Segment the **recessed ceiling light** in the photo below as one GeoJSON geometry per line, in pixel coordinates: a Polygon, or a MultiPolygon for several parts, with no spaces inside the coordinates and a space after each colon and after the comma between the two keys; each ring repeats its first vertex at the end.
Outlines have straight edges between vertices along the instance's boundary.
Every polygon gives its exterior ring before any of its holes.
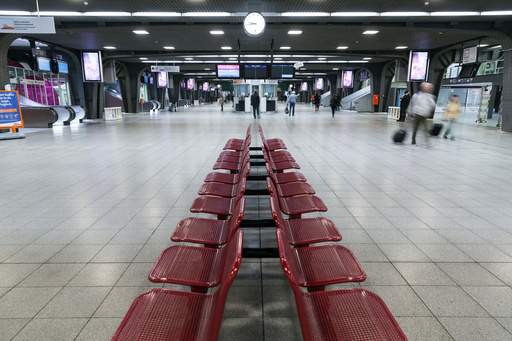
{"type": "Polygon", "coordinates": [[[104,49],[109,49],[112,50],[117,48],[113,46],[112,46],[104,46],[104,49]]]}
{"type": "Polygon", "coordinates": [[[337,49],[348,49],[348,46],[338,46],[337,49]]]}
{"type": "Polygon", "coordinates": [[[376,34],[380,32],[376,30],[366,30],[368,31],[364,31],[363,34],[370,35],[376,34]]]}
{"type": "Polygon", "coordinates": [[[226,50],[230,50],[233,48],[229,46],[222,46],[221,49],[226,50]]]}
{"type": "Polygon", "coordinates": [[[168,50],[172,50],[176,48],[172,46],[164,46],[163,48],[168,50]]]}
{"type": "Polygon", "coordinates": [[[282,15],[280,16],[297,17],[314,17],[325,16],[329,16],[329,13],[321,12],[285,12],[280,14],[282,15]]]}
{"type": "Polygon", "coordinates": [[[292,30],[288,31],[288,34],[293,35],[298,35],[302,34],[302,31],[300,30],[292,30]]]}
{"type": "Polygon", "coordinates": [[[395,49],[406,49],[409,47],[407,46],[399,46],[395,47],[395,49]]]}
{"type": "Polygon", "coordinates": [[[208,32],[211,34],[214,35],[223,35],[224,33],[224,31],[220,30],[213,30],[208,32]]]}
{"type": "Polygon", "coordinates": [[[183,13],[182,16],[197,17],[222,17],[231,16],[231,13],[225,12],[185,12],[187,13],[183,13]]]}
{"type": "Polygon", "coordinates": [[[379,13],[375,12],[335,12],[330,14],[332,15],[330,16],[339,17],[362,17],[379,16],[379,13]]]}
{"type": "Polygon", "coordinates": [[[187,60],[193,60],[193,58],[191,57],[187,57],[183,59],[187,60]]]}
{"type": "Polygon", "coordinates": [[[485,16],[503,16],[512,15],[512,11],[484,11],[480,13],[482,14],[480,15],[485,16]]]}
{"type": "Polygon", "coordinates": [[[415,17],[422,16],[429,16],[429,13],[425,12],[385,12],[381,13],[381,16],[387,16],[398,17],[396,16],[402,17],[406,17],[417,16],[415,17]]]}
{"type": "Polygon", "coordinates": [[[132,13],[128,12],[85,12],[84,11],[83,16],[90,16],[95,17],[93,16],[108,17],[130,17],[132,13]]]}
{"type": "Polygon", "coordinates": [[[138,16],[157,17],[172,17],[181,16],[181,13],[175,12],[135,12],[131,14],[133,15],[131,16],[138,16]]]}
{"type": "Polygon", "coordinates": [[[331,69],[335,71],[339,70],[340,69],[336,67],[336,68],[331,69]]]}
{"type": "Polygon", "coordinates": [[[275,60],[282,60],[282,58],[278,57],[276,58],[272,58],[275,60]]]}
{"type": "Polygon", "coordinates": [[[138,59],[143,60],[147,60],[149,59],[145,57],[141,57],[138,59]]]}
{"type": "Polygon", "coordinates": [[[281,46],[280,49],[284,50],[288,50],[292,48],[289,46],[281,46]]]}
{"type": "Polygon", "coordinates": [[[369,57],[364,57],[363,60],[370,60],[373,58],[369,57]]]}
{"type": "Polygon", "coordinates": [[[488,44],[481,44],[477,45],[477,47],[486,47],[490,45],[488,44]]]}
{"type": "Polygon", "coordinates": [[[204,70],[210,70],[210,68],[204,68],[204,70]]]}
{"type": "Polygon", "coordinates": [[[318,60],[325,60],[328,58],[323,57],[319,57],[318,60]]]}
{"type": "Polygon", "coordinates": [[[466,11],[468,12],[433,12],[429,14],[432,16],[477,16],[481,13],[477,12],[472,12],[466,11]]]}
{"type": "Polygon", "coordinates": [[[149,32],[145,30],[134,30],[133,33],[140,35],[150,34],[149,33],[149,32]]]}
{"type": "Polygon", "coordinates": [[[228,59],[230,60],[237,60],[238,58],[231,57],[231,58],[228,59]]]}

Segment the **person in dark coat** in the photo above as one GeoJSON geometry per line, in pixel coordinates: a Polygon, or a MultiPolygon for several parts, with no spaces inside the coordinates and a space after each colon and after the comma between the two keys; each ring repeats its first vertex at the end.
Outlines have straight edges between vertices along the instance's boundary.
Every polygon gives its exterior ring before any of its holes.
{"type": "Polygon", "coordinates": [[[314,97],[314,99],[315,111],[319,111],[320,101],[320,95],[317,93],[314,97]]]}
{"type": "Polygon", "coordinates": [[[255,90],[253,94],[252,96],[251,94],[251,105],[253,108],[253,113],[254,119],[259,118],[260,116],[260,98],[258,92],[258,90],[255,90]]]}
{"type": "Polygon", "coordinates": [[[411,98],[411,96],[408,90],[406,90],[404,94],[400,99],[400,115],[398,120],[396,121],[403,122],[404,122],[406,117],[406,111],[409,105],[411,98]]]}

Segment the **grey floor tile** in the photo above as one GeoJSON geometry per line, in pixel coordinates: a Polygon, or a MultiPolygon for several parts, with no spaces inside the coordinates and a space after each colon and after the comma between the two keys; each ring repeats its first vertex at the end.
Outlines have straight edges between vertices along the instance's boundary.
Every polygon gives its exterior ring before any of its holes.
{"type": "Polygon", "coordinates": [[[116,235],[118,231],[110,230],[86,230],[79,236],[70,243],[73,244],[82,244],[80,245],[98,244],[103,245],[107,243],[116,235]]]}
{"type": "Polygon", "coordinates": [[[255,341],[259,341],[264,340],[263,325],[262,318],[226,318],[224,317],[220,328],[218,340],[221,341],[240,340],[255,341]]]}
{"type": "Polygon", "coordinates": [[[512,286],[512,263],[482,263],[482,266],[486,268],[489,271],[495,276],[505,283],[510,286],[512,286]]]}
{"type": "Polygon", "coordinates": [[[24,247],[23,245],[1,245],[0,250],[0,263],[7,259],[16,253],[24,247]]]}
{"type": "Polygon", "coordinates": [[[492,245],[487,244],[483,245],[477,244],[478,245],[470,244],[457,244],[456,246],[473,259],[477,262],[503,262],[512,263],[512,256],[508,255],[496,247],[492,245]]]}
{"type": "Polygon", "coordinates": [[[497,286],[503,285],[505,284],[488,271],[481,265],[477,263],[439,263],[438,266],[460,286],[469,285],[484,286],[482,285],[497,286]]]}
{"type": "Polygon", "coordinates": [[[297,318],[297,309],[295,303],[293,292],[290,286],[281,286],[263,287],[263,304],[264,316],[268,318],[273,317],[278,317],[297,318]]]}
{"type": "Polygon", "coordinates": [[[139,244],[144,244],[148,240],[152,233],[152,230],[129,230],[123,229],[117,234],[109,241],[109,245],[118,245],[139,244]]]}
{"type": "Polygon", "coordinates": [[[76,264],[44,264],[36,270],[18,285],[20,287],[65,287],[69,282],[86,264],[81,263],[76,264]]]}
{"type": "Polygon", "coordinates": [[[350,244],[349,246],[351,251],[353,252],[357,260],[361,262],[384,262],[389,261],[377,245],[373,244],[350,244]]]}
{"type": "Polygon", "coordinates": [[[87,322],[87,319],[33,319],[25,326],[21,332],[17,334],[13,341],[32,340],[50,341],[59,340],[65,341],[68,340],[74,340],[80,331],[87,322]]]}
{"type": "Polygon", "coordinates": [[[88,287],[103,286],[111,287],[115,285],[119,279],[126,270],[129,264],[127,263],[114,263],[110,264],[96,263],[91,263],[86,265],[80,271],[68,284],[68,286],[88,287]]]}
{"type": "Polygon", "coordinates": [[[283,318],[275,317],[273,318],[268,318],[264,319],[265,336],[265,340],[270,340],[293,341],[302,339],[302,334],[298,318],[283,318]]]}
{"type": "Polygon", "coordinates": [[[101,304],[95,312],[93,318],[124,318],[135,298],[141,294],[147,291],[152,289],[152,287],[114,287],[108,294],[101,304]]]}
{"type": "Polygon", "coordinates": [[[464,286],[463,289],[488,312],[494,317],[504,317],[511,318],[512,316],[512,295],[512,288],[506,286],[494,287],[489,285],[487,286],[464,286]]]}
{"type": "Polygon", "coordinates": [[[261,318],[263,315],[263,298],[261,286],[237,286],[239,287],[232,286],[229,291],[227,296],[223,318],[261,318]]]}
{"type": "Polygon", "coordinates": [[[87,325],[83,328],[78,336],[75,340],[78,341],[87,341],[91,340],[100,341],[107,341],[111,340],[117,329],[121,323],[122,319],[120,318],[92,318],[88,320],[87,325]]]}
{"type": "Polygon", "coordinates": [[[30,319],[20,319],[22,318],[14,319],[3,319],[3,317],[0,321],[0,330],[2,331],[0,334],[0,341],[7,341],[12,340],[15,335],[22,329],[23,329],[28,322],[30,322],[30,319]]]}
{"type": "Polygon", "coordinates": [[[497,318],[496,320],[506,329],[512,334],[512,318],[497,318]]]}
{"type": "Polygon", "coordinates": [[[53,287],[51,288],[15,288],[10,291],[0,298],[0,318],[32,318],[63,288],[53,287]]]}
{"type": "Polygon", "coordinates": [[[131,244],[129,245],[107,245],[90,261],[97,263],[112,263],[116,262],[120,263],[124,263],[133,261],[143,245],[137,245],[131,244]]]}
{"type": "Polygon", "coordinates": [[[496,341],[511,340],[512,335],[494,319],[490,318],[485,318],[467,317],[463,318],[457,317],[440,317],[439,320],[448,331],[455,341],[478,341],[482,340],[491,341],[496,341]]]}
{"type": "Polygon", "coordinates": [[[12,256],[3,262],[8,263],[43,263],[47,261],[64,247],[64,245],[28,245],[12,256]]]}
{"type": "Polygon", "coordinates": [[[100,305],[111,289],[110,287],[65,287],[38,313],[37,318],[90,318],[100,305]]]}
{"type": "Polygon", "coordinates": [[[361,265],[367,276],[366,280],[364,282],[364,286],[387,285],[407,285],[406,280],[402,276],[395,268],[396,263],[394,267],[392,263],[377,262],[373,263],[367,262],[362,262],[361,265]]]}
{"type": "Polygon", "coordinates": [[[454,245],[450,244],[417,244],[418,248],[428,256],[432,261],[437,262],[471,262],[474,260],[471,258],[454,245]]]}
{"type": "Polygon", "coordinates": [[[51,258],[47,261],[50,263],[87,263],[104,247],[99,244],[88,245],[76,244],[69,244],[63,248],[51,258]]]}
{"type": "Polygon", "coordinates": [[[378,246],[387,259],[392,262],[425,262],[430,260],[416,245],[410,244],[380,244],[378,246]]]}
{"type": "Polygon", "coordinates": [[[455,282],[439,268],[437,264],[431,263],[394,263],[395,267],[397,268],[399,272],[405,279],[409,285],[433,285],[431,286],[440,285],[455,285],[455,282]]]}
{"type": "Polygon", "coordinates": [[[40,267],[40,264],[0,264],[0,287],[8,287],[8,288],[16,286],[20,282],[40,267]]]}
{"type": "Polygon", "coordinates": [[[126,287],[133,286],[137,287],[152,286],[155,284],[149,281],[148,276],[150,272],[154,265],[154,263],[131,263],[128,267],[124,272],[117,282],[115,286],[126,287]]]}
{"type": "Polygon", "coordinates": [[[409,340],[420,341],[430,341],[434,340],[439,341],[453,341],[453,339],[437,319],[433,317],[396,317],[396,319],[403,331],[409,340]]]}
{"type": "Polygon", "coordinates": [[[490,315],[461,288],[456,286],[414,286],[413,288],[416,293],[433,314],[438,317],[444,316],[459,317],[487,317],[490,315]]]}

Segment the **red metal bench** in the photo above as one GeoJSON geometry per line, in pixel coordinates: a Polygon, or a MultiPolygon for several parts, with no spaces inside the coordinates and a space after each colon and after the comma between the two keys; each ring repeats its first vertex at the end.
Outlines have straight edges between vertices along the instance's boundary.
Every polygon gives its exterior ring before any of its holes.
{"type": "Polygon", "coordinates": [[[243,218],[245,206],[245,198],[241,198],[235,207],[232,215],[226,220],[221,220],[195,217],[191,217],[181,220],[178,224],[171,237],[171,240],[175,242],[185,242],[203,244],[207,247],[215,247],[223,245],[227,243],[238,229],[243,218]]]}
{"type": "Polygon", "coordinates": [[[242,181],[243,190],[245,193],[246,183],[247,179],[242,178],[239,183],[233,185],[229,184],[217,183],[211,182],[203,184],[198,192],[199,195],[203,195],[218,196],[227,198],[231,198],[237,196],[240,190],[238,185],[242,181]]]}
{"type": "Polygon", "coordinates": [[[214,170],[221,169],[228,170],[232,172],[237,172],[241,170],[244,167],[245,163],[250,161],[250,156],[248,151],[238,162],[229,162],[227,161],[217,162],[213,167],[214,170]]]}
{"type": "MultiPolygon", "coordinates": [[[[209,288],[219,285],[226,260],[227,252],[232,248],[231,244],[240,242],[234,236],[225,247],[220,248],[192,246],[179,244],[171,246],[163,251],[155,263],[148,276],[150,281],[158,283],[171,283],[191,286],[191,292],[204,292],[209,288]]],[[[240,233],[236,237],[240,238],[240,233]]]]}
{"type": "Polygon", "coordinates": [[[331,241],[340,241],[342,237],[335,225],[331,220],[321,217],[306,218],[287,220],[283,219],[278,202],[272,196],[270,199],[270,206],[273,218],[278,228],[284,230],[288,239],[290,245],[300,247],[309,246],[309,244],[331,241]]]}
{"type": "Polygon", "coordinates": [[[154,289],[144,293],[137,297],[131,306],[112,339],[114,341],[131,341],[138,340],[167,341],[171,340],[180,341],[195,341],[200,340],[215,341],[218,337],[228,291],[240,267],[241,261],[243,232],[239,231],[234,238],[235,242],[230,244],[227,253],[225,263],[219,288],[215,292],[206,294],[165,289],[154,289]]]}
{"type": "Polygon", "coordinates": [[[270,167],[267,162],[266,167],[267,171],[275,186],[280,197],[287,197],[308,194],[315,194],[315,190],[311,185],[306,182],[291,182],[279,184],[276,175],[283,174],[285,173],[281,173],[275,174],[270,167]]]}
{"type": "MultiPolygon", "coordinates": [[[[382,299],[374,293],[364,289],[346,289],[327,291],[304,292],[300,290],[295,263],[284,254],[280,254],[281,263],[285,274],[293,291],[304,341],[333,341],[337,340],[350,341],[407,341],[406,337],[382,299]]],[[[283,232],[278,229],[278,242],[283,232]]]]}
{"type": "Polygon", "coordinates": [[[235,139],[237,138],[230,139],[227,141],[223,149],[226,150],[241,150],[242,147],[246,139],[251,137],[251,129],[252,125],[249,125],[249,126],[246,133],[246,138],[244,139],[235,139]]]}
{"type": "Polygon", "coordinates": [[[264,145],[266,144],[268,148],[270,146],[269,150],[283,149],[287,149],[282,139],[276,138],[270,139],[266,139],[264,136],[261,125],[258,125],[258,129],[260,134],[260,136],[264,145]]]}
{"type": "Polygon", "coordinates": [[[278,242],[278,246],[280,257],[286,257],[289,263],[294,263],[294,275],[299,286],[307,287],[309,291],[323,291],[327,285],[349,282],[361,282],[366,279],[366,275],[356,258],[350,250],[338,244],[330,244],[315,246],[291,248],[285,230],[277,229],[278,242]]]}
{"type": "Polygon", "coordinates": [[[300,169],[300,166],[295,162],[293,162],[289,160],[284,159],[284,160],[278,162],[274,162],[272,158],[268,155],[266,148],[262,148],[263,155],[266,161],[274,171],[278,172],[282,172],[283,170],[292,169],[300,169]]]}
{"type": "Polygon", "coordinates": [[[324,212],[328,209],[319,197],[312,195],[304,195],[300,196],[288,197],[284,198],[279,196],[277,191],[273,182],[270,178],[267,178],[267,185],[270,193],[279,203],[282,212],[288,215],[293,219],[297,218],[301,218],[301,214],[315,212],[324,212]]]}
{"type": "Polygon", "coordinates": [[[190,211],[194,213],[202,213],[217,214],[219,219],[226,219],[228,216],[233,214],[234,208],[242,197],[245,190],[245,181],[241,181],[237,184],[236,189],[237,195],[232,198],[227,198],[212,196],[202,196],[195,199],[191,206],[190,211]]]}
{"type": "Polygon", "coordinates": [[[243,155],[250,150],[251,139],[252,138],[248,137],[245,142],[240,148],[240,150],[226,150],[220,153],[217,161],[219,162],[225,159],[226,158],[239,158],[243,155]]]}
{"type": "Polygon", "coordinates": [[[248,178],[247,177],[250,172],[250,165],[248,161],[247,164],[249,167],[247,170],[243,169],[242,172],[237,173],[233,174],[229,173],[215,172],[210,173],[205,177],[204,182],[214,182],[230,184],[234,184],[239,182],[242,177],[248,178]]]}

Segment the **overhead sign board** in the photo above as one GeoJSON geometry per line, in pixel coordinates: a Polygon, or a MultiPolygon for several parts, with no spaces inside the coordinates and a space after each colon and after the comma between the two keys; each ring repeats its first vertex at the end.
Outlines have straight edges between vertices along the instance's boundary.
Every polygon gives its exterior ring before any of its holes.
{"type": "Polygon", "coordinates": [[[477,61],[478,51],[478,47],[476,46],[472,46],[474,47],[471,47],[463,49],[462,64],[476,63],[477,61]]]}
{"type": "Polygon", "coordinates": [[[0,17],[0,33],[26,34],[27,33],[52,34],[56,34],[54,19],[53,17],[0,17]]]}
{"type": "Polygon", "coordinates": [[[151,72],[164,72],[179,73],[180,71],[180,67],[178,66],[151,66],[151,72]]]}
{"type": "Polygon", "coordinates": [[[0,91],[0,128],[8,128],[23,127],[23,122],[20,107],[19,99],[17,91],[0,91]]]}

